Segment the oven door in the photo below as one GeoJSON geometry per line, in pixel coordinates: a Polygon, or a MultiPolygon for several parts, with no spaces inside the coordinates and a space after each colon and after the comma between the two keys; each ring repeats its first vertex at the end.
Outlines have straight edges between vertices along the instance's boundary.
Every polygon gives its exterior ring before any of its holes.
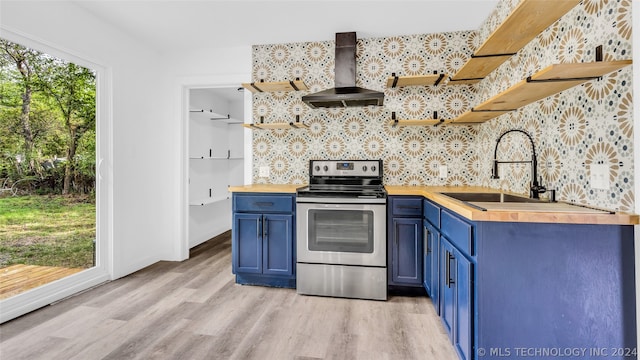
{"type": "Polygon", "coordinates": [[[298,202],[296,214],[297,218],[297,261],[303,263],[353,265],[386,267],[386,204],[330,203],[304,203],[298,202]]]}

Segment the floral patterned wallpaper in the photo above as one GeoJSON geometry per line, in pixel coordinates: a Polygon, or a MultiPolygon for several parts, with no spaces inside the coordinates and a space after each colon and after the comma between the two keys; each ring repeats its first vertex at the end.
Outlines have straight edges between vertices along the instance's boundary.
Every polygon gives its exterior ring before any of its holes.
{"type": "MultiPolygon", "coordinates": [[[[493,151],[498,135],[509,129],[523,129],[532,135],[538,156],[539,170],[544,185],[557,191],[557,199],[616,210],[633,211],[633,175],[631,66],[608,75],[601,80],[589,82],[479,125],[455,125],[394,127],[390,125],[391,112],[395,111],[399,119],[426,119],[436,110],[439,118],[450,119],[506,89],[535,72],[553,63],[593,61],[595,46],[603,44],[606,59],[631,59],[631,0],[585,0],[542,33],[508,61],[476,85],[450,85],[386,88],[386,80],[393,72],[400,76],[426,74],[434,72],[452,74],[463,65],[476,48],[518,4],[519,0],[504,0],[499,3],[494,12],[478,30],[381,38],[359,39],[357,45],[357,85],[385,92],[385,106],[341,109],[311,109],[300,100],[303,95],[333,87],[334,41],[253,46],[253,81],[280,81],[300,78],[308,85],[309,91],[253,94],[253,116],[256,122],[262,116],[265,123],[300,120],[309,125],[309,129],[253,130],[253,183],[306,183],[308,178],[308,160],[313,159],[382,159],[384,163],[384,183],[391,185],[481,185],[526,193],[530,177],[529,164],[500,164],[501,180],[490,180],[493,151]],[[590,184],[590,166],[595,163],[608,164],[610,169],[610,190],[592,190],[590,184]],[[270,167],[270,178],[258,177],[258,169],[264,166],[270,167]],[[439,166],[447,166],[447,178],[439,178],[439,166]]],[[[524,135],[513,133],[502,139],[498,153],[500,159],[526,160],[530,158],[530,145],[524,135]]]]}
{"type": "MultiPolygon", "coordinates": [[[[534,137],[538,158],[539,173],[548,188],[557,190],[557,199],[615,210],[634,211],[632,84],[632,67],[628,66],[601,79],[590,81],[492,120],[479,126],[476,145],[482,153],[493,153],[497,137],[506,130],[514,128],[523,129],[534,137]],[[609,190],[591,189],[591,168],[592,164],[606,164],[609,168],[609,190]]],[[[631,0],[584,0],[559,20],[553,24],[479,84],[477,90],[478,101],[482,102],[551,64],[595,61],[595,47],[603,45],[604,61],[631,59],[631,0]]],[[[479,184],[504,189],[514,189],[525,194],[530,177],[528,165],[500,165],[501,180],[493,180],[485,176],[479,184]]],[[[501,141],[498,159],[529,159],[530,147],[523,135],[510,134],[501,141]]],[[[494,26],[493,18],[505,18],[518,1],[505,1],[488,20],[478,34],[489,34],[486,28],[494,26]]],[[[486,174],[491,172],[491,162],[483,162],[481,172],[486,174]]]]}

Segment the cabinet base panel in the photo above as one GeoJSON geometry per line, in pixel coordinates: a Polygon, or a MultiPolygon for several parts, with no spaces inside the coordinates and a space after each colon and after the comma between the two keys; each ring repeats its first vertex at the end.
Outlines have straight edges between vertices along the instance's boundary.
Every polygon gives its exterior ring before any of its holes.
{"type": "Polygon", "coordinates": [[[236,283],[244,285],[252,285],[272,287],[285,288],[289,288],[296,289],[296,278],[272,276],[240,274],[236,274],[236,283]]]}

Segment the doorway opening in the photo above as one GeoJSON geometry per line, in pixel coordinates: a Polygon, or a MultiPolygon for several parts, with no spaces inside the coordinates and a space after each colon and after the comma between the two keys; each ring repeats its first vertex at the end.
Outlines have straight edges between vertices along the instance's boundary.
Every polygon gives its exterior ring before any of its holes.
{"type": "Polygon", "coordinates": [[[245,166],[245,143],[244,138],[245,98],[244,89],[238,86],[193,88],[188,90],[188,104],[189,108],[187,146],[188,178],[187,182],[188,192],[188,247],[191,248],[217,236],[231,229],[231,196],[228,190],[228,186],[242,184],[244,180],[245,166]]]}

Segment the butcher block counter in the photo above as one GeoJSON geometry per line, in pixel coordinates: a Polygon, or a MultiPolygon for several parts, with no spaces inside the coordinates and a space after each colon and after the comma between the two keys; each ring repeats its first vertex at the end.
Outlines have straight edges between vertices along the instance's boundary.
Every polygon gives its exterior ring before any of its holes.
{"type": "Polygon", "coordinates": [[[640,223],[640,217],[635,214],[617,212],[613,213],[608,211],[561,202],[511,203],[474,203],[481,206],[474,206],[442,194],[448,192],[499,193],[504,191],[484,187],[470,186],[385,186],[389,195],[407,195],[422,196],[436,203],[453,211],[469,220],[476,221],[547,223],[584,224],[634,225],[640,223]]]}
{"type": "MultiPolygon", "coordinates": [[[[457,200],[442,194],[448,192],[499,193],[504,191],[484,187],[472,186],[403,186],[385,185],[388,195],[405,195],[422,196],[434,202],[455,212],[466,219],[473,221],[548,223],[583,224],[632,225],[640,224],[640,216],[636,214],[609,211],[562,202],[512,203],[482,203],[480,207],[471,205],[466,202],[457,200]]],[[[295,194],[298,188],[306,186],[306,184],[253,184],[247,185],[229,186],[229,192],[246,193],[282,193],[295,194]]]]}
{"type": "Polygon", "coordinates": [[[228,189],[229,192],[236,192],[259,193],[291,193],[295,194],[298,188],[306,186],[305,184],[254,184],[250,185],[229,186],[228,189]]]}

